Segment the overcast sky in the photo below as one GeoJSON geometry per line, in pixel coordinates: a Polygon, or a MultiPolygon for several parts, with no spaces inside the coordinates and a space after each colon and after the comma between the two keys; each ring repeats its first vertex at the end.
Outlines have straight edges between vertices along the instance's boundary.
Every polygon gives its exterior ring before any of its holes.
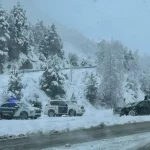
{"type": "MultiPolygon", "coordinates": [[[[48,22],[49,18],[52,18],[57,21],[69,28],[76,28],[86,36],[95,39],[108,39],[113,38],[121,41],[125,45],[134,50],[138,48],[142,54],[146,52],[150,54],[150,0],[20,0],[27,10],[28,14],[28,18],[34,22],[38,19],[36,18],[42,19],[48,22]]],[[[10,9],[13,4],[17,2],[17,0],[3,0],[3,7],[10,9]]]]}

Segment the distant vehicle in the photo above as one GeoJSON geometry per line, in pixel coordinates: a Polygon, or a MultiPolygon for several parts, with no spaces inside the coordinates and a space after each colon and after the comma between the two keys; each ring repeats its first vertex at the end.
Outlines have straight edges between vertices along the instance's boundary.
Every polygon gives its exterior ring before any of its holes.
{"type": "Polygon", "coordinates": [[[133,116],[142,115],[150,115],[150,101],[148,100],[144,101],[141,101],[127,104],[126,106],[121,109],[120,116],[127,115],[133,116]]]}
{"type": "Polygon", "coordinates": [[[41,110],[39,108],[33,107],[22,102],[13,101],[9,101],[11,102],[3,103],[0,107],[0,119],[9,119],[18,118],[24,120],[29,119],[27,118],[36,119],[41,116],[41,110]]]}
{"type": "Polygon", "coordinates": [[[64,115],[75,116],[82,116],[85,112],[84,106],[81,106],[76,104],[69,101],[57,100],[53,100],[49,102],[50,103],[46,105],[45,108],[44,114],[48,115],[49,117],[60,116],[64,115]]]}

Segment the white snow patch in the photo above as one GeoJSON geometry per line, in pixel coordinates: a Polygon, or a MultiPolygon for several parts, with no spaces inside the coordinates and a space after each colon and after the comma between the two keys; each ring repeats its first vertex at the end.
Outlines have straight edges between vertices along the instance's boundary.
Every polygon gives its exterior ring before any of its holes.
{"type": "Polygon", "coordinates": [[[66,131],[70,131],[79,129],[88,128],[96,126],[98,126],[103,123],[108,126],[112,125],[129,123],[142,122],[146,121],[150,121],[150,117],[148,116],[142,116],[132,117],[128,116],[124,117],[113,116],[112,111],[113,110],[104,110],[100,111],[94,110],[96,111],[92,111],[92,113],[87,112],[81,117],[59,117],[49,118],[48,116],[44,115],[42,115],[42,117],[36,120],[1,120],[0,136],[5,135],[16,135],[29,133],[41,131],[44,133],[52,132],[54,130],[61,131],[59,132],[66,131]],[[61,125],[60,123],[61,121],[61,125]]]}
{"type": "MultiPolygon", "coordinates": [[[[31,132],[36,132],[41,131],[45,133],[50,132],[54,130],[60,131],[73,130],[84,128],[88,128],[100,125],[102,122],[106,125],[110,125],[121,124],[139,122],[150,121],[150,116],[138,116],[134,117],[128,116],[119,117],[117,116],[113,116],[113,111],[111,110],[105,110],[101,108],[100,110],[97,110],[90,105],[85,98],[84,92],[87,73],[94,73],[96,73],[95,69],[89,69],[88,72],[87,71],[86,69],[74,69],[73,71],[72,78],[72,82],[69,81],[71,81],[70,70],[66,70],[63,72],[68,75],[69,79],[66,85],[67,97],[69,101],[73,93],[74,93],[77,99],[78,104],[84,105],[86,112],[82,117],[72,117],[74,118],[67,117],[63,117],[49,118],[48,116],[42,115],[42,117],[36,120],[1,120],[0,123],[1,126],[0,131],[0,135],[14,135],[25,134],[31,132]]],[[[22,90],[23,96],[22,100],[24,101],[35,100],[42,102],[43,106],[43,112],[47,102],[51,99],[47,97],[47,95],[42,91],[41,90],[39,84],[39,80],[44,72],[40,71],[42,72],[34,73],[27,73],[23,74],[22,79],[23,88],[22,90]]],[[[2,99],[3,93],[3,92],[8,83],[9,77],[9,75],[0,75],[0,96],[2,99]]],[[[3,100],[1,99],[0,99],[1,102],[3,100]]]]}
{"type": "Polygon", "coordinates": [[[6,38],[4,37],[0,37],[0,40],[5,42],[6,40],[6,38]]]}

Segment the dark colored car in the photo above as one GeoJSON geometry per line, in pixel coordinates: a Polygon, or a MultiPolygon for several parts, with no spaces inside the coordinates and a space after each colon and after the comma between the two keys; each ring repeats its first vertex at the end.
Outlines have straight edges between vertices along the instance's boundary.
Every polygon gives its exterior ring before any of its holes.
{"type": "Polygon", "coordinates": [[[148,100],[146,101],[141,101],[127,104],[126,106],[121,109],[120,116],[127,115],[133,116],[142,115],[150,115],[150,101],[148,100]]]}

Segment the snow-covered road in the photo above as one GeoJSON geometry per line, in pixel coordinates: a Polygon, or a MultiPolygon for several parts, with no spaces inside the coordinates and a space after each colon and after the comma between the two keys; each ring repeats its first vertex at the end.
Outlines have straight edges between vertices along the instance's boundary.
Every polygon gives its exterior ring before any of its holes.
{"type": "Polygon", "coordinates": [[[143,134],[139,134],[128,136],[120,137],[111,139],[107,139],[99,141],[83,143],[84,144],[69,145],[69,143],[63,147],[49,148],[44,150],[67,150],[65,149],[72,150],[132,150],[130,149],[135,150],[140,146],[146,141],[150,140],[150,133],[145,133],[143,134]]]}
{"type": "Polygon", "coordinates": [[[38,132],[47,133],[55,131],[60,131],[58,132],[65,131],[70,131],[78,129],[88,128],[98,126],[102,124],[108,125],[108,126],[112,125],[121,124],[132,123],[139,122],[150,121],[150,116],[136,116],[138,117],[124,116],[125,117],[113,116],[113,115],[111,110],[106,110],[102,111],[97,111],[90,113],[86,113],[84,116],[80,117],[59,117],[49,118],[48,116],[42,115],[42,117],[36,120],[0,120],[0,136],[7,135],[13,135],[26,134],[30,134],[38,132]]]}

